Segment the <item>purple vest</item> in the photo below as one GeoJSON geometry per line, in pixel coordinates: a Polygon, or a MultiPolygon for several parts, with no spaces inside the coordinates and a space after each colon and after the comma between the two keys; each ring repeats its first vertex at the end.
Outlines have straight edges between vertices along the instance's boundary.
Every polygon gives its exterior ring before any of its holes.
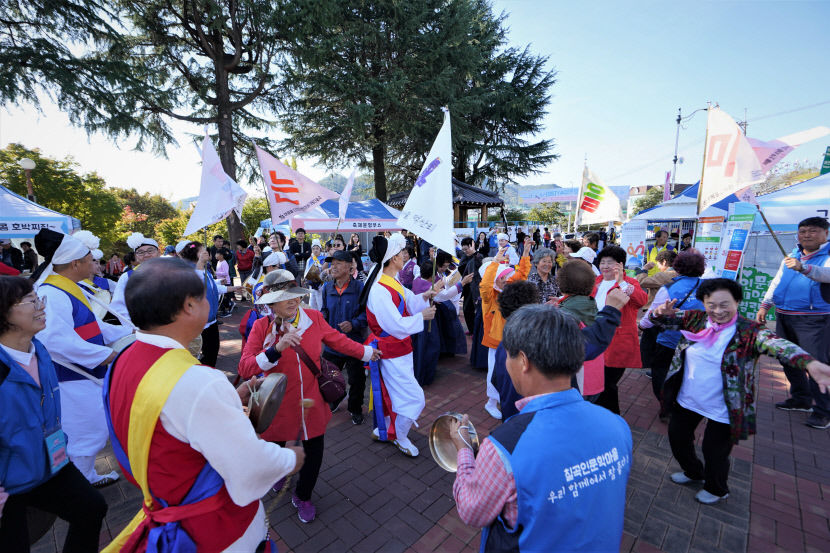
{"type": "Polygon", "coordinates": [[[413,284],[414,276],[414,268],[416,264],[415,260],[410,259],[401,270],[398,274],[398,279],[401,284],[405,287],[411,289],[413,284]]]}

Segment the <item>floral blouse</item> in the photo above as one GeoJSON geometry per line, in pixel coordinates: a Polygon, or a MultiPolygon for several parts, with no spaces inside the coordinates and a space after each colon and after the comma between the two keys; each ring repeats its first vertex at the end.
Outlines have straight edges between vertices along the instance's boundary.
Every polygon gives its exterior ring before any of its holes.
{"type": "MultiPolygon", "coordinates": [[[[806,370],[806,365],[814,359],[797,345],[778,336],[750,319],[738,316],[735,334],[726,347],[721,366],[724,398],[729,414],[732,442],[736,443],[756,433],[756,364],[760,355],[770,355],[783,364],[806,370]]],[[[694,343],[682,337],[675,352],[663,389],[663,403],[666,408],[672,407],[682,383],[686,349],[694,343]]],[[[681,316],[658,318],[651,318],[652,322],[670,330],[683,330],[698,332],[705,328],[708,318],[704,311],[690,309],[681,316]]]]}
{"type": "Polygon", "coordinates": [[[547,281],[542,280],[538,272],[534,270],[528,277],[527,281],[536,285],[539,291],[541,303],[545,303],[549,300],[560,296],[561,292],[556,281],[555,275],[551,272],[548,277],[547,281]]]}

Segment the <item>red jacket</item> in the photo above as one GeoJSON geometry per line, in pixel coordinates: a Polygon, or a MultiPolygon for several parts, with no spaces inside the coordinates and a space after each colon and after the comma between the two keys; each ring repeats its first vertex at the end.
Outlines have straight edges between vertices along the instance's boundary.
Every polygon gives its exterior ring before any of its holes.
{"type": "MultiPolygon", "coordinates": [[[[637,313],[647,300],[647,294],[641,287],[636,279],[626,276],[623,280],[635,288],[630,296],[630,300],[623,308],[621,315],[621,322],[609,346],[604,354],[606,366],[620,368],[642,368],[642,363],[640,355],[639,341],[637,325],[637,313]]],[[[604,278],[600,275],[596,280],[592,296],[595,297],[598,285],[604,278]]],[[[611,290],[619,287],[616,283],[611,290]]]]}
{"type": "Polygon", "coordinates": [[[248,271],[252,269],[253,262],[255,255],[251,249],[247,249],[242,252],[237,252],[236,257],[237,269],[240,271],[248,271]]]}
{"type": "MultiPolygon", "coordinates": [[[[284,350],[276,365],[264,371],[256,357],[264,351],[263,344],[271,323],[270,317],[262,317],[254,323],[243,350],[238,368],[238,374],[247,380],[256,374],[277,372],[285,374],[287,379],[285,395],[271,426],[261,435],[263,439],[276,442],[295,440],[302,429],[303,422],[301,404],[303,397],[314,400],[314,406],[305,411],[305,431],[301,435],[301,439],[309,439],[323,435],[331,416],[330,408],[321,396],[317,379],[292,348],[284,350]]],[[[364,355],[364,347],[328,325],[323,315],[318,310],[302,309],[302,313],[299,328],[302,333],[301,345],[310,358],[319,363],[323,344],[347,356],[361,359],[364,355]]]]}

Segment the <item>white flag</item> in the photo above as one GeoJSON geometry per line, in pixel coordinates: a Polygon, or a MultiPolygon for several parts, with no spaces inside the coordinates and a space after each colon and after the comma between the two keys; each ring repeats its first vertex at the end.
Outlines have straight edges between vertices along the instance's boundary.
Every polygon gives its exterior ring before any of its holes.
{"type": "Polygon", "coordinates": [[[767,142],[751,138],[747,138],[757,157],[764,172],[768,172],[771,168],[797,147],[803,144],[830,134],[830,128],[823,126],[810,129],[792,134],[767,142]]]}
{"type": "Polygon", "coordinates": [[[345,187],[340,196],[339,201],[339,220],[342,222],[346,217],[346,213],[353,187],[355,175],[355,170],[353,170],[349,178],[345,187]]]}
{"type": "Polygon", "coordinates": [[[275,225],[299,213],[306,211],[319,205],[326,199],[336,199],[340,196],[335,192],[319,185],[315,182],[290,168],[255,145],[258,160],[267,190],[271,214],[271,224],[275,225]]]}
{"type": "Polygon", "coordinates": [[[449,111],[445,109],[443,123],[403,209],[397,221],[401,227],[413,232],[451,255],[455,255],[455,244],[453,226],[453,215],[451,169],[451,127],[449,111]]]}
{"type": "Polygon", "coordinates": [[[600,223],[605,224],[611,221],[622,221],[622,211],[619,199],[613,191],[596,175],[585,166],[583,173],[583,177],[580,195],[579,207],[577,213],[577,225],[593,224],[600,223]]]}
{"type": "Polygon", "coordinates": [[[233,210],[241,219],[241,211],[247,197],[247,193],[225,173],[218,155],[212,143],[207,134],[203,140],[201,152],[202,158],[202,171],[199,198],[184,232],[185,237],[203,228],[216,223],[226,218],[233,210]]]}
{"type": "Polygon", "coordinates": [[[705,160],[698,198],[698,213],[731,194],[742,194],[745,188],[764,180],[764,172],[758,157],[739,127],[729,115],[716,107],[708,109],[707,138],[705,149],[705,160]]]}

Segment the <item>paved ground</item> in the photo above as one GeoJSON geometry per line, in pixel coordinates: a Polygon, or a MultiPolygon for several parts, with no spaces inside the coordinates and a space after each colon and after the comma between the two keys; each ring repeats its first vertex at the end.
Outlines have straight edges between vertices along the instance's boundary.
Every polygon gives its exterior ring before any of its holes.
{"type": "MultiPolygon", "coordinates": [[[[657,418],[657,405],[643,371],[629,370],[621,383],[621,404],[634,438],[634,450],[621,551],[713,552],[830,552],[830,432],[804,427],[805,414],[776,411],[772,405],[786,396],[786,382],[777,362],[766,358],[761,364],[758,409],[758,435],[733,450],[729,500],[717,506],[700,506],[694,499],[695,490],[673,485],[667,477],[679,468],[670,455],[665,426],[657,418]]],[[[448,410],[468,412],[482,437],[497,423],[484,412],[484,373],[470,369],[465,357],[442,359],[435,382],[426,389],[427,404],[414,440],[422,455],[416,459],[404,458],[393,446],[371,441],[369,425],[353,426],[345,412],[336,413],[326,433],[326,454],[314,497],[319,517],[311,524],[301,524],[287,496],[277,500],[275,493],[263,498],[280,552],[457,552],[478,550],[480,531],[464,526],[457,517],[452,496],[453,475],[438,468],[429,455],[426,435],[433,419],[448,410]]],[[[100,541],[105,545],[131,518],[140,504],[140,493],[128,483],[122,482],[103,490],[110,507],[100,541]]],[[[224,320],[220,368],[234,371],[240,345],[236,331],[239,315],[224,320]]],[[[59,551],[67,528],[60,520],[33,548],[37,553],[59,551]]],[[[101,472],[117,465],[108,449],[99,458],[101,472]]]]}

